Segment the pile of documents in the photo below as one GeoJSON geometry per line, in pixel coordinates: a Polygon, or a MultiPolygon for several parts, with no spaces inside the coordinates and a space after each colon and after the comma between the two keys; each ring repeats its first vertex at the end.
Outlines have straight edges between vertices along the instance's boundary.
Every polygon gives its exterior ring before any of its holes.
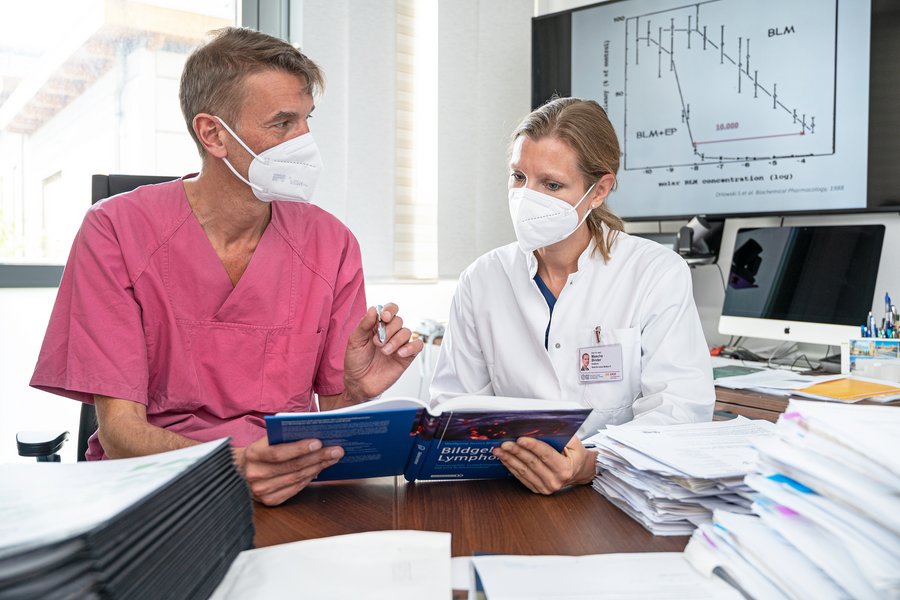
{"type": "Polygon", "coordinates": [[[610,427],[584,442],[593,445],[598,449],[598,474],[593,483],[595,489],[655,535],[690,535],[698,524],[711,521],[713,510],[724,509],[750,514],[749,489],[743,480],[755,463],[755,452],[750,443],[775,435],[773,423],[739,417],[730,421],[660,426],[627,425],[610,427]]]}
{"type": "Polygon", "coordinates": [[[719,366],[714,366],[715,385],[722,388],[748,390],[779,396],[797,396],[832,402],[851,403],[867,400],[878,402],[889,402],[900,399],[900,387],[894,383],[855,376],[839,375],[807,375],[784,369],[755,368],[723,363],[726,359],[719,359],[719,366]]]}
{"type": "Polygon", "coordinates": [[[212,593],[239,552],[253,545],[252,505],[246,484],[233,465],[229,440],[222,440],[175,451],[138,458],[74,464],[46,463],[0,465],[0,598],[206,598],[212,593]]]}
{"type": "Polygon", "coordinates": [[[840,375],[806,375],[786,369],[752,368],[745,368],[743,372],[734,366],[714,367],[715,385],[722,388],[752,390],[771,395],[788,396],[799,390],[818,384],[845,378],[840,375]]]}
{"type": "Polygon", "coordinates": [[[712,525],[702,525],[693,536],[684,555],[703,573],[716,573],[753,598],[895,598],[900,596],[900,409],[880,406],[851,406],[792,400],[777,426],[778,437],[758,441],[759,465],[745,480],[755,493],[751,516],[717,510],[712,525]]]}

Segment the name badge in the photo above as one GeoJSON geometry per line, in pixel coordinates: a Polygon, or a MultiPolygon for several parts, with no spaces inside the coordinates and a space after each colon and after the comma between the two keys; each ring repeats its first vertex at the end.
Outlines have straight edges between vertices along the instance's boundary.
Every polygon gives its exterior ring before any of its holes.
{"type": "Polygon", "coordinates": [[[623,356],[621,344],[597,345],[578,349],[579,373],[579,383],[586,384],[617,381],[623,380],[623,356]]]}

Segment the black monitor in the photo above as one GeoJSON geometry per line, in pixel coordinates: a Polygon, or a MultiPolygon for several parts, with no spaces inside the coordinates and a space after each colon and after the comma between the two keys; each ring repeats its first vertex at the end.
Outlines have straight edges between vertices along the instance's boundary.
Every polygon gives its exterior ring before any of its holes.
{"type": "Polygon", "coordinates": [[[719,329],[722,334],[833,345],[837,345],[859,335],[872,306],[885,233],[885,225],[838,225],[824,226],[767,227],[738,229],[736,236],[719,329]]]}

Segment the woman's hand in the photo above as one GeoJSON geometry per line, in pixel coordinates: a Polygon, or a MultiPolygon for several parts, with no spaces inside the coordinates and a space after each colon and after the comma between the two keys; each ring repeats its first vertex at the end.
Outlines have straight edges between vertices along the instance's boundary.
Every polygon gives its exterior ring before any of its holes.
{"type": "Polygon", "coordinates": [[[577,436],[573,436],[561,453],[546,443],[530,437],[523,437],[513,442],[506,442],[493,450],[493,454],[498,457],[514,476],[533,492],[548,495],[570,485],[591,483],[596,474],[596,452],[585,448],[577,436]]]}

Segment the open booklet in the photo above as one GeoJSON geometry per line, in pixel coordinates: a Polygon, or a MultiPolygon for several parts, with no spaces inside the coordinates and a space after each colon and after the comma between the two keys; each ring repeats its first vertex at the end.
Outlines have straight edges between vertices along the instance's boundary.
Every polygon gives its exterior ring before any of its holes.
{"type": "Polygon", "coordinates": [[[509,472],[490,451],[505,441],[527,436],[539,439],[559,450],[573,437],[591,410],[573,402],[487,396],[459,396],[430,409],[426,403],[414,398],[379,399],[331,411],[312,413],[282,413],[265,417],[269,443],[276,444],[311,438],[321,440],[325,446],[341,446],[346,454],[338,463],[319,473],[318,480],[355,479],[403,474],[407,480],[496,478],[510,476],[509,472]]]}

